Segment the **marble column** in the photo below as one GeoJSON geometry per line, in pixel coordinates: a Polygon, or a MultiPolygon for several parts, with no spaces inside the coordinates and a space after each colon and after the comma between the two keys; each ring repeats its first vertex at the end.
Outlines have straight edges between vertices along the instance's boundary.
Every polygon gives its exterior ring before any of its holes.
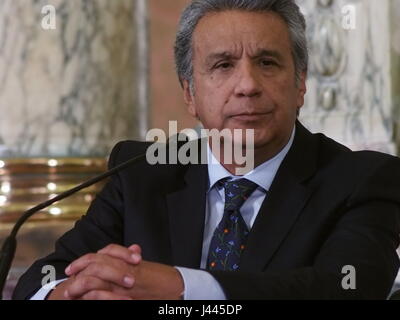
{"type": "Polygon", "coordinates": [[[390,0],[298,0],[307,19],[310,51],[310,64],[306,102],[301,115],[302,122],[313,131],[320,131],[355,150],[364,149],[371,149],[395,154],[396,149],[393,137],[393,110],[390,43],[390,0]]]}
{"type": "Polygon", "coordinates": [[[114,144],[121,139],[139,138],[146,129],[142,116],[137,111],[146,112],[142,105],[138,105],[138,93],[139,83],[136,78],[138,69],[143,65],[137,62],[137,28],[135,20],[135,4],[143,2],[132,0],[41,0],[37,1],[31,0],[18,1],[12,0],[1,0],[0,8],[0,156],[9,158],[24,157],[106,156],[114,144]],[[49,17],[41,11],[47,4],[55,7],[56,29],[44,29],[41,22],[49,17]]]}
{"type": "Polygon", "coordinates": [[[391,39],[392,57],[391,55],[392,63],[392,85],[394,108],[395,112],[393,118],[395,122],[395,135],[397,143],[398,151],[400,147],[400,2],[397,0],[391,0],[391,39]]]}
{"type": "MultiPolygon", "coordinates": [[[[4,0],[0,4],[0,222],[13,220],[7,213],[17,214],[54,193],[59,193],[76,182],[105,169],[106,158],[115,143],[121,140],[143,138],[148,128],[147,68],[146,0],[26,0],[22,1],[4,0]],[[33,178],[22,184],[25,173],[41,175],[40,179],[33,178]],[[50,180],[49,174],[58,174],[58,181],[50,180]],[[71,176],[59,176],[62,171],[71,176]]],[[[63,211],[82,213],[80,209],[72,210],[72,205],[63,211]]],[[[52,210],[57,214],[61,210],[52,210]]]]}

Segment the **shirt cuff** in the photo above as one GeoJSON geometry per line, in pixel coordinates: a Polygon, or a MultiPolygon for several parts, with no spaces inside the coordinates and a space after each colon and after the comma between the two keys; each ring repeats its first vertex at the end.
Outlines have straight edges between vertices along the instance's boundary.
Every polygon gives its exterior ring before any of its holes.
{"type": "Polygon", "coordinates": [[[183,279],[184,283],[184,300],[226,300],[226,296],[221,286],[217,280],[209,273],[202,270],[192,269],[181,267],[175,267],[180,273],[183,279]]]}
{"type": "Polygon", "coordinates": [[[51,282],[50,283],[45,285],[35,294],[29,299],[31,300],[45,300],[48,295],[50,292],[52,290],[59,284],[64,281],[68,279],[66,278],[64,279],[63,279],[51,282]]]}

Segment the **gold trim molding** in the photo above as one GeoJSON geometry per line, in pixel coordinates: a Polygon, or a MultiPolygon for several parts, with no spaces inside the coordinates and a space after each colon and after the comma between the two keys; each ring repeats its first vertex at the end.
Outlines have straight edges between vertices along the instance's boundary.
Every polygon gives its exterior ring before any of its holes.
{"type": "MultiPolygon", "coordinates": [[[[43,201],[50,199],[56,195],[67,190],[92,177],[105,171],[107,166],[107,158],[20,158],[18,159],[0,159],[0,223],[14,223],[23,212],[43,201]]],[[[30,219],[36,221],[75,220],[85,213],[89,205],[105,183],[99,183],[80,192],[40,212],[30,219]]]]}

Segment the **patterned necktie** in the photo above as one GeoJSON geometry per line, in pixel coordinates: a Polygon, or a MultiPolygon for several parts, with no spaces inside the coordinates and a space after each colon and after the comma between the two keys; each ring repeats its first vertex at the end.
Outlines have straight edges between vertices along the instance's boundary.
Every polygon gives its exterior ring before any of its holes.
{"type": "Polygon", "coordinates": [[[225,204],[223,217],[214,232],[210,245],[207,264],[207,269],[212,270],[222,270],[233,271],[239,268],[240,257],[245,245],[249,231],[243,218],[239,210],[246,200],[257,187],[258,185],[246,179],[240,179],[233,181],[220,181],[225,189],[225,204]]]}

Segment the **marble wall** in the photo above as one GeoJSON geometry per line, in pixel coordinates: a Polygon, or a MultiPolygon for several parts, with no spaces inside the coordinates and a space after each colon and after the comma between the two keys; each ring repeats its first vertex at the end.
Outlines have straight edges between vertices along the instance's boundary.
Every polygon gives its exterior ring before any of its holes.
{"type": "Polygon", "coordinates": [[[398,150],[400,150],[400,1],[396,0],[391,0],[391,39],[392,57],[391,55],[392,62],[392,66],[391,70],[392,72],[392,92],[394,108],[394,114],[393,118],[395,123],[395,134],[398,150]]]}
{"type": "MultiPolygon", "coordinates": [[[[143,54],[146,47],[138,46],[138,34],[143,35],[143,30],[139,30],[135,19],[143,16],[135,14],[135,5],[146,3],[141,0],[98,0],[94,1],[78,0],[1,0],[0,5],[0,157],[16,158],[27,157],[106,156],[115,142],[126,138],[140,138],[147,129],[147,118],[146,81],[143,71],[147,63],[143,54]],[[53,5],[56,11],[56,29],[45,30],[42,26],[42,21],[50,16],[41,12],[44,5],[53,5]],[[143,72],[141,86],[137,80],[139,72],[143,72]],[[142,61],[138,59],[138,49],[141,53],[142,61]]],[[[142,42],[147,40],[142,37],[142,42]]]]}
{"type": "Polygon", "coordinates": [[[390,43],[390,0],[298,0],[307,18],[310,53],[310,69],[308,83],[308,93],[301,117],[303,123],[313,131],[322,132],[353,149],[371,149],[391,153],[397,152],[393,138],[393,112],[390,43]]]}

